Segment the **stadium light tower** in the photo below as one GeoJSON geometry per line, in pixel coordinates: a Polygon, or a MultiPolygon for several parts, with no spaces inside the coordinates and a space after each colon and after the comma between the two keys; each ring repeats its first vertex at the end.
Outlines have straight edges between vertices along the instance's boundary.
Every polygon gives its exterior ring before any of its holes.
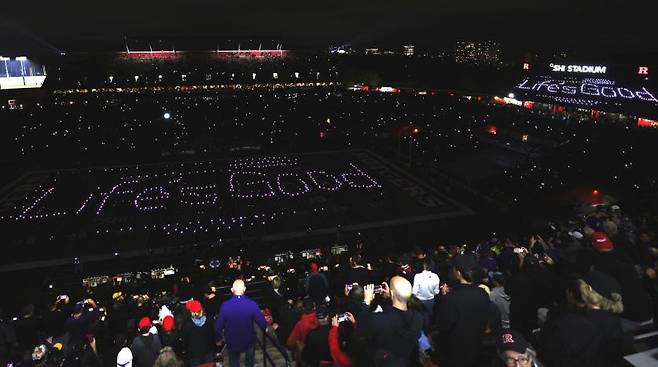
{"type": "Polygon", "coordinates": [[[27,57],[23,56],[18,56],[20,57],[16,57],[16,60],[20,61],[21,69],[21,76],[25,76],[24,61],[27,61],[27,57]]]}
{"type": "Polygon", "coordinates": [[[9,77],[8,68],[8,61],[11,59],[8,57],[0,56],[0,60],[3,61],[4,61],[6,75],[7,79],[9,77]]]}

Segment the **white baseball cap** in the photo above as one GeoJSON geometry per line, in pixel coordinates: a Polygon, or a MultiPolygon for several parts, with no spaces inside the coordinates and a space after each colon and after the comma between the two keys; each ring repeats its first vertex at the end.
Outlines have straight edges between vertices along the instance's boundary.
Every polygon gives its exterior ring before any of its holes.
{"type": "Polygon", "coordinates": [[[133,356],[131,350],[127,347],[123,347],[120,351],[117,356],[117,367],[132,367],[133,356]]]}

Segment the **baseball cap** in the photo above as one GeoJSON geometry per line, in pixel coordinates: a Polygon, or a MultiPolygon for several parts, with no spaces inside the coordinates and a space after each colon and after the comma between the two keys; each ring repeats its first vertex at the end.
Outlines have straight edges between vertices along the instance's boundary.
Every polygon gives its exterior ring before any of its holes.
{"type": "Polygon", "coordinates": [[[521,333],[511,329],[504,329],[501,334],[499,341],[498,348],[500,352],[513,351],[519,353],[525,353],[529,345],[521,333]]]}
{"type": "Polygon", "coordinates": [[[600,251],[611,250],[615,247],[606,233],[598,231],[592,234],[592,245],[595,249],[600,251]]]}
{"type": "Polygon", "coordinates": [[[120,351],[117,356],[117,367],[132,367],[132,363],[133,357],[131,350],[127,347],[123,347],[120,351]]]}
{"type": "Polygon", "coordinates": [[[174,326],[175,325],[173,316],[169,315],[168,315],[164,317],[162,321],[162,327],[163,331],[168,332],[172,330],[173,330],[174,326]]]}
{"type": "Polygon", "coordinates": [[[146,330],[151,328],[152,324],[151,319],[148,317],[144,317],[140,319],[138,325],[138,330],[146,330]]]}
{"type": "Polygon", "coordinates": [[[607,274],[597,271],[590,271],[584,275],[581,279],[591,287],[595,291],[605,298],[612,300],[613,298],[612,294],[616,293],[621,296],[621,288],[619,284],[616,279],[607,274]]]}
{"type": "Polygon", "coordinates": [[[201,312],[202,308],[202,306],[200,302],[196,300],[191,300],[187,302],[186,305],[187,310],[191,313],[197,313],[201,312]]]}

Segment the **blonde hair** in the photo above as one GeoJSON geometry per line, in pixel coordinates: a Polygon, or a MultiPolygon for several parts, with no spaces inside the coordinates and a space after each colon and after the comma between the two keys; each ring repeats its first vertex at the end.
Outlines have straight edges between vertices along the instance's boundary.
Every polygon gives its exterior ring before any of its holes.
{"type": "Polygon", "coordinates": [[[591,286],[581,279],[576,280],[580,295],[585,307],[592,309],[597,308],[601,310],[619,314],[623,312],[624,308],[621,295],[617,293],[612,293],[610,299],[603,296],[594,290],[591,286]]]}

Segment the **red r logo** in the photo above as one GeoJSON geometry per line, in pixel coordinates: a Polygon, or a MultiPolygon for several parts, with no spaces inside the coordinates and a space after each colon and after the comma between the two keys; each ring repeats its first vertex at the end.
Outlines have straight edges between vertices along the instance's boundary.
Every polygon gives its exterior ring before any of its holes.
{"type": "Polygon", "coordinates": [[[514,343],[513,336],[512,334],[504,334],[502,335],[503,339],[503,343],[505,344],[510,343],[514,343]]]}
{"type": "Polygon", "coordinates": [[[639,67],[638,72],[639,75],[648,75],[649,73],[649,68],[644,66],[640,66],[642,67],[639,67]]]}

